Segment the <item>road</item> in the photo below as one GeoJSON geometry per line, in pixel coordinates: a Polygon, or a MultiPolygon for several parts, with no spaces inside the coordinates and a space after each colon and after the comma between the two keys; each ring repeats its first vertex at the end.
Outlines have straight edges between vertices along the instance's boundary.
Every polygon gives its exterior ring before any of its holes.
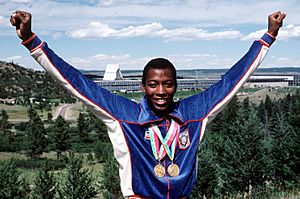
{"type": "MultiPolygon", "coordinates": [[[[76,115],[76,110],[73,109],[76,107],[80,107],[81,105],[80,103],[76,103],[74,104],[63,104],[59,106],[55,107],[54,107],[52,112],[53,118],[51,119],[55,120],[60,114],[65,120],[71,120],[75,121],[77,119],[78,115],[77,113],[76,115]]],[[[27,118],[20,118],[12,119],[10,117],[8,121],[14,124],[20,123],[21,122],[27,122],[30,120],[27,118]]],[[[47,120],[47,118],[43,117],[45,118],[40,118],[43,120],[47,120]]]]}
{"type": "Polygon", "coordinates": [[[77,107],[75,106],[80,106],[77,104],[64,104],[62,105],[57,107],[55,111],[53,113],[53,117],[54,121],[60,114],[65,120],[75,120],[76,118],[72,112],[72,108],[77,107]]]}

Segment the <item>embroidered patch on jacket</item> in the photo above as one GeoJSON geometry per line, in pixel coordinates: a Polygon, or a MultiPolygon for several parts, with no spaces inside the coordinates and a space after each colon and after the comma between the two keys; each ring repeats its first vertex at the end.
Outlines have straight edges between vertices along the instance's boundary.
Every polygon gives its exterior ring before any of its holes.
{"type": "Polygon", "coordinates": [[[144,139],[149,140],[150,140],[150,138],[149,131],[147,129],[145,132],[144,139]]]}
{"type": "Polygon", "coordinates": [[[189,147],[190,145],[190,140],[189,136],[188,129],[184,130],[184,131],[179,133],[178,142],[180,150],[181,149],[185,149],[189,147]]]}

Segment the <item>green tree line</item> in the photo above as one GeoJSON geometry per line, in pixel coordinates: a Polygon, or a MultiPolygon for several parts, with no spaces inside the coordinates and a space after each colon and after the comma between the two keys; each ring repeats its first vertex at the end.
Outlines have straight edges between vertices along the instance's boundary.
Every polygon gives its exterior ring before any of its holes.
{"type": "Polygon", "coordinates": [[[300,165],[299,159],[300,153],[300,94],[299,90],[293,95],[288,94],[285,98],[278,100],[271,100],[269,96],[257,106],[249,102],[248,98],[241,102],[235,97],[210,125],[204,139],[201,144],[199,150],[198,181],[193,193],[194,198],[203,198],[204,196],[208,198],[243,195],[250,198],[254,197],[261,198],[270,198],[269,194],[282,191],[291,192],[295,192],[299,191],[300,179],[299,171],[300,165]]]}

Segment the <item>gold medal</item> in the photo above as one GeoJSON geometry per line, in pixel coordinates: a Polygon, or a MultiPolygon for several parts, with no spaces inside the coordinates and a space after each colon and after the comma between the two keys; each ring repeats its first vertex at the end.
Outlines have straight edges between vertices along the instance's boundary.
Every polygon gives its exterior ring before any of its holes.
{"type": "Polygon", "coordinates": [[[172,177],[175,177],[179,175],[179,170],[180,170],[178,166],[179,165],[177,165],[173,163],[169,165],[167,170],[168,174],[172,177]]]}
{"type": "Polygon", "coordinates": [[[159,177],[163,177],[165,174],[165,169],[160,163],[158,164],[154,167],[154,171],[155,175],[159,177]]]}

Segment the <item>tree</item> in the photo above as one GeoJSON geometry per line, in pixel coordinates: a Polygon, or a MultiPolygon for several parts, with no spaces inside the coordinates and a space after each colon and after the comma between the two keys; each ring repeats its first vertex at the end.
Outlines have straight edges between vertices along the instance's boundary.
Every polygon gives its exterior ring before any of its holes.
{"type": "Polygon", "coordinates": [[[54,199],[58,190],[58,186],[55,178],[47,161],[46,161],[45,165],[41,168],[36,177],[34,181],[34,187],[32,193],[32,199],[54,199]]]}
{"type": "Polygon", "coordinates": [[[264,126],[263,128],[264,130],[264,139],[266,140],[270,137],[270,133],[269,131],[272,119],[275,106],[273,104],[269,96],[270,95],[266,95],[266,96],[265,102],[261,102],[257,109],[258,111],[259,116],[260,120],[264,126]]]}
{"type": "Polygon", "coordinates": [[[207,129],[213,133],[219,133],[221,132],[226,133],[228,130],[229,124],[235,121],[237,116],[237,112],[240,107],[240,104],[236,95],[230,100],[230,101],[221,113],[216,116],[216,117],[211,124],[210,123],[207,129]]]}
{"type": "Polygon", "coordinates": [[[236,113],[235,121],[225,124],[228,125],[226,132],[222,130],[219,134],[213,133],[208,139],[209,152],[213,153],[207,161],[214,167],[210,169],[211,173],[205,174],[209,177],[208,179],[214,183],[209,186],[213,194],[222,197],[230,194],[245,193],[245,192],[251,194],[252,187],[257,187],[264,182],[263,176],[264,170],[263,166],[265,162],[263,151],[263,136],[262,125],[260,122],[255,110],[252,105],[248,105],[240,107],[236,113]],[[213,155],[215,159],[212,158],[213,155]]]}
{"type": "Polygon", "coordinates": [[[12,124],[8,121],[9,117],[7,113],[3,108],[0,115],[0,134],[1,132],[5,135],[6,135],[10,134],[11,130],[12,124]]]}
{"type": "Polygon", "coordinates": [[[236,121],[230,128],[231,131],[229,135],[233,143],[232,152],[228,151],[229,155],[231,152],[232,156],[228,161],[229,170],[231,180],[230,181],[231,184],[235,185],[235,189],[241,192],[248,192],[251,196],[251,187],[257,187],[263,183],[264,168],[265,160],[263,154],[263,131],[262,124],[260,123],[254,108],[251,106],[249,111],[242,109],[238,112],[238,116],[236,121]]]}
{"type": "Polygon", "coordinates": [[[63,152],[69,149],[70,147],[69,138],[70,140],[69,130],[69,126],[68,122],[66,122],[62,116],[58,116],[54,123],[51,134],[50,133],[51,139],[51,140],[57,153],[57,158],[59,158],[62,152],[63,152]]]}
{"type": "Polygon", "coordinates": [[[0,198],[3,199],[24,199],[29,198],[30,189],[29,185],[25,179],[20,177],[20,172],[17,170],[14,159],[9,161],[6,161],[0,162],[0,198]]]}
{"type": "Polygon", "coordinates": [[[88,134],[86,120],[85,115],[83,113],[79,113],[79,116],[77,120],[77,126],[79,134],[79,138],[83,141],[86,141],[88,138],[88,134]]]}
{"type": "Polygon", "coordinates": [[[293,96],[292,95],[291,104],[291,112],[290,116],[288,120],[291,125],[292,125],[296,132],[300,132],[300,90],[299,88],[293,96]]]}
{"type": "Polygon", "coordinates": [[[222,173],[221,175],[222,169],[216,160],[216,157],[213,151],[213,148],[216,143],[213,142],[214,137],[219,136],[220,138],[220,134],[216,134],[206,133],[205,137],[201,143],[199,149],[198,158],[197,179],[197,183],[193,190],[191,198],[206,198],[221,197],[222,195],[223,184],[222,181],[222,173]]]}
{"type": "Polygon", "coordinates": [[[94,130],[98,136],[100,141],[106,143],[110,143],[109,137],[107,132],[107,128],[103,122],[100,119],[96,118],[96,117],[93,113],[89,111],[88,113],[89,117],[89,127],[90,125],[89,131],[90,131],[94,130]]]}
{"type": "Polygon", "coordinates": [[[107,153],[106,157],[107,157],[103,165],[103,169],[100,174],[101,180],[100,182],[102,186],[100,187],[104,190],[106,190],[104,193],[105,198],[111,198],[111,196],[114,198],[118,198],[122,197],[122,195],[120,187],[120,180],[118,172],[118,164],[116,160],[113,155],[113,150],[111,144],[109,148],[105,148],[107,149],[106,153],[107,153]]]}
{"type": "Polygon", "coordinates": [[[250,108],[250,104],[249,97],[248,97],[244,99],[242,103],[243,111],[248,112],[250,112],[251,106],[250,108]]]}
{"type": "Polygon", "coordinates": [[[299,161],[300,163],[299,156],[299,131],[298,136],[293,128],[285,119],[283,113],[278,113],[274,122],[274,128],[271,129],[271,143],[272,147],[271,151],[271,155],[273,162],[273,179],[277,184],[281,188],[286,189],[290,189],[297,188],[300,179],[299,170],[299,161]]]}
{"type": "Polygon", "coordinates": [[[0,137],[0,140],[1,144],[0,149],[6,151],[13,151],[15,150],[14,139],[15,137],[11,131],[12,125],[9,121],[8,122],[9,117],[7,113],[3,108],[0,114],[0,136],[3,135],[3,137],[0,137]]]}
{"type": "Polygon", "coordinates": [[[98,193],[97,188],[95,184],[95,181],[91,174],[87,169],[83,169],[82,166],[83,162],[83,158],[79,156],[76,156],[72,151],[68,156],[67,160],[67,164],[66,166],[67,170],[66,179],[64,184],[59,191],[60,198],[77,199],[88,199],[95,198],[95,197],[98,193]]]}
{"type": "Polygon", "coordinates": [[[50,111],[47,115],[47,122],[50,123],[52,122],[53,116],[51,112],[50,111]]]}
{"type": "Polygon", "coordinates": [[[37,113],[33,108],[29,108],[28,111],[28,115],[30,119],[28,124],[26,128],[28,153],[32,158],[35,155],[42,154],[43,151],[46,146],[46,133],[43,122],[42,121],[37,113]]]}

